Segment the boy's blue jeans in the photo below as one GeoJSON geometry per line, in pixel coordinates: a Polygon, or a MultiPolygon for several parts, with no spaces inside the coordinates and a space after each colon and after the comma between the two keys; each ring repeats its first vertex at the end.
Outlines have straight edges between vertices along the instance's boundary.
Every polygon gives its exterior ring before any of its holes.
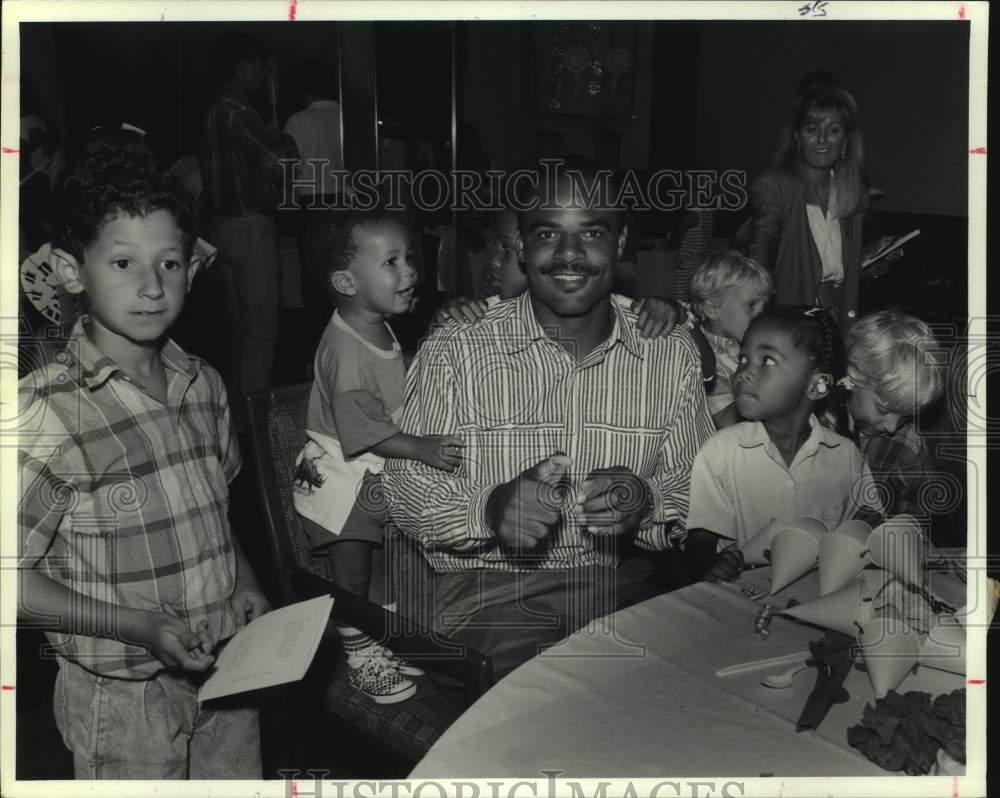
{"type": "Polygon", "coordinates": [[[200,706],[197,701],[197,684],[182,673],[164,673],[146,681],[132,681],[98,676],[73,662],[61,661],[55,685],[54,706],[56,724],[73,756],[76,779],[261,779],[261,761],[258,714],[253,693],[232,696],[200,706]]]}

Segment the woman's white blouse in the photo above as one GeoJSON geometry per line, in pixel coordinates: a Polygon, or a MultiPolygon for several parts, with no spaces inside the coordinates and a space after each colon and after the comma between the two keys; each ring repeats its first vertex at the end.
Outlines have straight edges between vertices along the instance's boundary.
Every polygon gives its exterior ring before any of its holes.
{"type": "Polygon", "coordinates": [[[819,252],[822,265],[822,281],[838,284],[844,282],[844,272],[842,250],[842,240],[840,222],[836,215],[836,191],[831,181],[830,194],[825,215],[819,206],[812,204],[806,204],[807,218],[811,234],[819,252]]]}

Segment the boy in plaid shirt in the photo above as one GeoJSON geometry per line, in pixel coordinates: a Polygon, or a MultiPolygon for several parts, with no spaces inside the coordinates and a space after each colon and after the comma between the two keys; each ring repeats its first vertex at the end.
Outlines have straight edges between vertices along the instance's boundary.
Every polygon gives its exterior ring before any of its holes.
{"type": "Polygon", "coordinates": [[[918,414],[941,396],[945,381],[945,367],[936,341],[928,325],[916,318],[894,310],[885,310],[865,316],[853,325],[846,338],[849,399],[847,405],[859,447],[872,472],[874,480],[883,487],[889,516],[905,512],[926,522],[928,515],[919,501],[920,490],[935,473],[933,460],[913,421],[918,414]]]}
{"type": "Polygon", "coordinates": [[[45,627],[59,664],[54,701],[56,722],[73,756],[77,779],[260,778],[259,723],[255,707],[245,694],[201,707],[196,693],[214,659],[216,646],[269,607],[227,524],[228,485],[242,464],[221,379],[213,369],[182,351],[165,333],[179,315],[197,265],[194,211],[178,182],[161,176],[152,157],[99,142],[91,145],[67,188],[66,206],[52,251],[64,289],[84,296],[88,306],[60,357],[20,381],[19,490],[19,622],[45,627]]]}

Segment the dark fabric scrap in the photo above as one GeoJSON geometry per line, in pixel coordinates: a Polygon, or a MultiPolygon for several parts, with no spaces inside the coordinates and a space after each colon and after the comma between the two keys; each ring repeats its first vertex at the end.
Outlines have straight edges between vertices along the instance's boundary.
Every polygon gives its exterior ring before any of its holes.
{"type": "Polygon", "coordinates": [[[925,775],[933,768],[940,747],[959,762],[965,762],[965,688],[939,697],[932,702],[930,694],[913,691],[903,694],[891,690],[886,697],[866,706],[860,724],[847,729],[848,743],[872,761],[889,771],[903,770],[909,775],[925,775]]]}
{"type": "Polygon", "coordinates": [[[808,643],[812,656],[810,662],[814,663],[817,670],[816,684],[809,696],[796,725],[796,732],[818,729],[832,705],[847,700],[842,686],[852,667],[853,657],[852,649],[853,639],[838,632],[828,630],[822,639],[808,643]]]}

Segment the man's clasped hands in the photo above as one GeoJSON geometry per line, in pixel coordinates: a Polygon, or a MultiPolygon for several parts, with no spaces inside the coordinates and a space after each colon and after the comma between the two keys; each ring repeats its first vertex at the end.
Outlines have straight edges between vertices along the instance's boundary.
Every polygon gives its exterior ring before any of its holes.
{"type": "Polygon", "coordinates": [[[618,466],[591,470],[577,488],[573,487],[572,470],[573,460],[558,451],[550,455],[494,489],[487,500],[486,519],[502,547],[510,552],[529,553],[541,551],[550,539],[561,520],[568,519],[595,536],[620,536],[636,531],[645,517],[652,515],[653,501],[650,485],[626,467],[618,466]]]}

